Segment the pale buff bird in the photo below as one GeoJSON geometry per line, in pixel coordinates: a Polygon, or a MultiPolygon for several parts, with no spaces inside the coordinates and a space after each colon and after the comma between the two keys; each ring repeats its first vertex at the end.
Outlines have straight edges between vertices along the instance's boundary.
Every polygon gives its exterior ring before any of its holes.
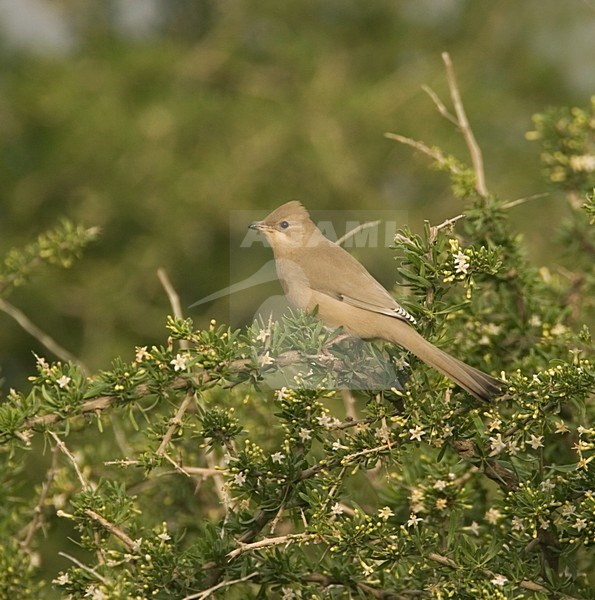
{"type": "Polygon", "coordinates": [[[311,220],[309,214],[300,202],[292,201],[277,208],[262,221],[252,223],[249,227],[265,234],[273,249],[278,276],[290,305],[309,312],[317,310],[316,315],[329,327],[342,327],[345,332],[362,339],[379,338],[402,346],[480,400],[488,401],[501,394],[501,381],[453,357],[424,339],[413,327],[414,320],[369,273],[357,260],[342,248],[326,238],[311,220]]]}

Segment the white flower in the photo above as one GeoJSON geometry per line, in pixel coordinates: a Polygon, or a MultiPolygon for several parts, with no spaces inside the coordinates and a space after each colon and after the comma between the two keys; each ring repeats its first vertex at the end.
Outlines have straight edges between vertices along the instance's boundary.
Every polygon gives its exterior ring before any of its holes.
{"type": "Polygon", "coordinates": [[[326,413],[321,416],[317,417],[317,423],[323,427],[328,428],[330,427],[332,422],[331,419],[328,414],[326,414],[326,413]]]}
{"type": "Polygon", "coordinates": [[[499,510],[494,508],[490,508],[485,514],[485,518],[490,524],[495,525],[501,517],[502,516],[499,510]]]}
{"type": "Polygon", "coordinates": [[[300,428],[299,436],[302,442],[303,442],[312,438],[311,437],[312,430],[304,428],[300,428]]]}
{"type": "Polygon", "coordinates": [[[260,356],[258,360],[260,366],[267,366],[272,364],[276,361],[275,360],[272,356],[271,358],[269,351],[267,351],[264,355],[260,356]]]}
{"type": "Polygon", "coordinates": [[[577,518],[573,526],[576,530],[580,532],[581,531],[587,527],[587,524],[586,519],[578,518],[577,518]]]}
{"type": "Polygon", "coordinates": [[[85,595],[93,600],[108,600],[108,596],[100,589],[96,585],[92,585],[87,588],[85,595]]]}
{"type": "Polygon", "coordinates": [[[53,580],[52,583],[56,585],[65,585],[69,583],[70,583],[69,574],[67,573],[63,573],[53,580]]]}
{"type": "Polygon", "coordinates": [[[374,570],[373,566],[368,565],[362,561],[360,561],[363,571],[365,576],[369,576],[373,574],[374,570]]]}
{"type": "Polygon", "coordinates": [[[558,323],[552,327],[550,331],[550,333],[554,336],[556,336],[565,334],[568,330],[568,328],[564,325],[560,323],[558,323]]]}
{"type": "Polygon", "coordinates": [[[422,435],[423,437],[426,433],[422,428],[421,426],[416,426],[415,428],[409,429],[410,437],[411,440],[414,440],[421,441],[422,435]]]}
{"type": "Polygon", "coordinates": [[[283,386],[277,393],[277,400],[280,401],[284,399],[287,391],[287,387],[283,386]]]}
{"type": "Polygon", "coordinates": [[[528,444],[535,450],[541,447],[543,447],[543,436],[536,436],[532,434],[528,444]]]}
{"type": "Polygon", "coordinates": [[[518,451],[518,441],[516,440],[511,440],[508,444],[508,452],[512,455],[516,455],[518,451]]]}
{"type": "Polygon", "coordinates": [[[461,274],[466,274],[470,266],[469,260],[468,256],[459,250],[454,256],[455,268],[455,272],[461,274]]]}
{"type": "Polygon", "coordinates": [[[541,482],[540,486],[543,491],[550,491],[554,489],[555,489],[555,485],[552,481],[552,480],[548,478],[541,482]]]}
{"type": "Polygon", "coordinates": [[[332,450],[336,452],[342,449],[347,449],[348,447],[344,445],[339,441],[338,440],[332,443],[332,450]]]}
{"type": "Polygon", "coordinates": [[[282,587],[284,588],[281,588],[282,593],[281,600],[293,600],[297,598],[296,594],[293,589],[286,587],[282,587]]]}
{"type": "Polygon", "coordinates": [[[280,452],[277,452],[271,455],[271,460],[276,463],[281,464],[284,458],[285,459],[286,458],[285,455],[280,452]]]}
{"type": "Polygon", "coordinates": [[[258,334],[256,338],[257,341],[266,342],[267,338],[271,335],[271,333],[269,329],[260,329],[258,334]]]}
{"type": "Polygon", "coordinates": [[[243,486],[247,480],[246,476],[243,472],[239,472],[234,476],[233,483],[238,486],[243,486]]]}
{"type": "Polygon", "coordinates": [[[57,378],[57,382],[60,388],[66,388],[69,383],[70,383],[71,379],[71,378],[65,375],[62,375],[58,380],[57,378]]]}
{"type": "Polygon", "coordinates": [[[438,490],[441,491],[442,491],[447,487],[447,483],[443,480],[440,479],[435,482],[433,487],[438,490]]]}
{"type": "Polygon", "coordinates": [[[447,506],[447,500],[444,498],[438,498],[435,503],[435,505],[436,509],[441,511],[445,509],[447,506]]]}
{"type": "Polygon", "coordinates": [[[523,521],[520,517],[516,516],[512,518],[512,521],[511,526],[513,531],[523,531],[525,527],[523,521]]]}
{"type": "Polygon", "coordinates": [[[336,502],[331,508],[331,513],[335,515],[339,515],[343,513],[343,509],[340,503],[336,502]]]}
{"type": "Polygon", "coordinates": [[[508,579],[502,575],[498,574],[491,581],[492,584],[499,586],[504,586],[508,581],[508,579]]]}
{"type": "Polygon", "coordinates": [[[590,172],[595,171],[595,155],[586,154],[584,155],[574,155],[570,157],[569,162],[571,169],[575,172],[590,172]]]}
{"type": "Polygon", "coordinates": [[[478,536],[479,534],[479,524],[475,521],[473,521],[468,527],[468,528],[474,535],[478,536]]]}
{"type": "Polygon", "coordinates": [[[492,450],[489,456],[494,456],[500,453],[507,448],[507,443],[502,440],[502,436],[499,432],[495,437],[490,437],[489,439],[491,443],[490,446],[492,450]]]}
{"type": "Polygon", "coordinates": [[[186,370],[188,357],[180,354],[177,354],[175,358],[170,361],[170,365],[171,363],[174,367],[174,369],[177,373],[179,371],[186,370]]]}
{"type": "Polygon", "coordinates": [[[410,527],[416,526],[419,522],[423,521],[423,519],[419,517],[417,517],[417,515],[413,513],[411,513],[408,521],[407,522],[407,526],[410,527]]]}
{"type": "Polygon", "coordinates": [[[384,507],[380,509],[379,509],[378,513],[379,517],[385,520],[386,520],[392,516],[394,516],[394,514],[392,510],[387,506],[384,507]]]}
{"type": "Polygon", "coordinates": [[[443,437],[446,438],[451,437],[453,434],[453,430],[451,426],[447,424],[445,424],[443,428],[442,433],[443,437]]]}
{"type": "Polygon", "coordinates": [[[136,347],[135,350],[135,362],[139,363],[146,359],[150,358],[151,356],[148,351],[146,346],[142,346],[144,347],[136,347]]]}
{"type": "Polygon", "coordinates": [[[168,541],[172,538],[171,537],[168,533],[163,532],[165,533],[158,534],[157,537],[159,539],[163,541],[168,541]]]}

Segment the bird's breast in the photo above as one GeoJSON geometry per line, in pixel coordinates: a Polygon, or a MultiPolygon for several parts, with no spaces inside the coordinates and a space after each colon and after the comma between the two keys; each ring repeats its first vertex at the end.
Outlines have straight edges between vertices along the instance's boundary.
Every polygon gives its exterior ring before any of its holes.
{"type": "Polygon", "coordinates": [[[278,277],[288,301],[293,307],[305,310],[309,308],[312,292],[309,280],[303,268],[295,261],[288,258],[276,259],[276,268],[278,277]]]}

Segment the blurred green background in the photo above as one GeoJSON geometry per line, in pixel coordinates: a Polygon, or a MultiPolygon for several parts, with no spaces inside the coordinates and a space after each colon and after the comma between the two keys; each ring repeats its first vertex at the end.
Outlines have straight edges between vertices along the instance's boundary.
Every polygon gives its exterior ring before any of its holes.
{"type": "MultiPolygon", "coordinates": [[[[533,114],[551,105],[586,105],[595,88],[595,5],[594,1],[502,0],[497,3],[473,0],[304,0],[296,3],[273,0],[102,0],[13,0],[0,4],[0,246],[3,252],[26,243],[63,216],[103,229],[100,239],[70,271],[48,270],[9,299],[93,370],[107,367],[114,356],[132,359],[134,346],[163,342],[169,303],[155,272],[164,266],[186,306],[230,283],[230,261],[239,259],[229,246],[249,224],[233,218],[233,210],[268,210],[289,199],[301,199],[310,209],[406,210],[411,228],[418,231],[426,218],[435,224],[462,211],[452,196],[447,177],[428,168],[428,159],[383,137],[390,130],[438,145],[466,160],[465,144],[420,87],[427,83],[447,102],[448,94],[440,52],[451,53],[470,122],[483,148],[490,191],[511,200],[549,190],[540,173],[538,145],[524,140],[533,114]]],[[[528,239],[534,260],[539,266],[561,251],[551,234],[567,209],[562,194],[554,193],[514,209],[519,229],[528,239]]],[[[54,359],[5,314],[0,313],[0,363],[5,386],[21,385],[33,368],[32,350],[54,359]]],[[[229,322],[229,301],[224,299],[188,311],[199,327],[213,318],[229,322]]],[[[268,293],[257,288],[245,295],[245,319],[249,319],[268,293]]],[[[391,284],[391,253],[379,249],[378,262],[386,266],[383,282],[391,284]]],[[[249,275],[261,265],[247,264],[233,270],[249,275]]],[[[241,325],[242,315],[234,314],[234,326],[241,325]]]]}

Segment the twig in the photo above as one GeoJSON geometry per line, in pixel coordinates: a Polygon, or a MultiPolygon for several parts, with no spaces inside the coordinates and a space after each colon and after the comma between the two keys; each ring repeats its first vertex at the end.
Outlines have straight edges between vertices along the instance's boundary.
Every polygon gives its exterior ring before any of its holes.
{"type": "Polygon", "coordinates": [[[452,61],[448,52],[443,52],[442,58],[446,68],[447,79],[451,97],[455,110],[458,126],[464,138],[468,148],[476,177],[476,189],[479,195],[485,198],[488,194],[485,176],[482,153],[473,133],[467,118],[458,87],[452,61]]]}
{"type": "Polygon", "coordinates": [[[352,237],[360,231],[369,228],[378,226],[382,222],[379,220],[375,220],[377,221],[372,221],[361,224],[357,226],[338,239],[335,243],[340,246],[348,239],[352,237]]]}
{"type": "Polygon", "coordinates": [[[428,156],[442,166],[447,166],[450,171],[458,175],[464,173],[457,166],[447,159],[447,158],[439,149],[430,147],[422,142],[397,134],[388,132],[384,134],[385,138],[394,140],[406,145],[408,145],[420,151],[428,156]]]}
{"type": "Polygon", "coordinates": [[[192,476],[186,471],[184,467],[183,467],[171,457],[168,453],[164,452],[162,456],[162,457],[170,463],[174,467],[175,471],[189,478],[192,476]]]}
{"type": "Polygon", "coordinates": [[[440,230],[445,228],[450,227],[458,221],[466,217],[465,216],[464,214],[460,214],[452,218],[448,219],[447,219],[443,222],[435,227],[435,229],[439,231],[440,230]]]}
{"type": "Polygon", "coordinates": [[[198,593],[186,596],[181,600],[204,600],[214,592],[224,587],[228,587],[238,583],[242,583],[251,579],[257,575],[257,571],[244,577],[233,580],[225,580],[213,586],[208,589],[198,593]]]}
{"type": "Polygon", "coordinates": [[[71,353],[59,344],[30,320],[22,311],[5,300],[0,299],[0,309],[15,320],[24,330],[37,340],[52,353],[65,362],[71,362],[77,365],[86,375],[88,372],[86,366],[77,358],[71,353]]]}
{"type": "Polygon", "coordinates": [[[107,531],[112,534],[123,542],[129,552],[136,552],[138,549],[138,544],[122,530],[112,523],[91,509],[86,508],[83,512],[92,519],[96,521],[107,531]]]}
{"type": "Polygon", "coordinates": [[[533,200],[543,198],[549,196],[549,193],[541,193],[535,194],[530,196],[516,199],[503,204],[501,208],[506,210],[517,206],[533,200]]]}
{"type": "Polygon", "coordinates": [[[165,269],[159,268],[157,272],[158,277],[169,299],[173,313],[176,318],[183,318],[183,314],[179,296],[172,284],[165,269]]]}
{"type": "Polygon", "coordinates": [[[162,441],[156,453],[156,455],[160,457],[164,456],[167,447],[170,442],[173,435],[182,422],[182,419],[185,413],[194,397],[194,393],[187,393],[183,401],[180,405],[173,419],[171,419],[169,427],[162,439],[162,441]]]}
{"type": "Polygon", "coordinates": [[[456,126],[459,124],[455,116],[451,114],[435,92],[428,86],[422,84],[422,90],[427,93],[435,104],[440,114],[449,121],[456,126]]]}
{"type": "Polygon", "coordinates": [[[416,591],[408,591],[406,595],[396,593],[381,589],[375,588],[363,582],[351,580],[347,582],[321,573],[313,573],[302,578],[306,582],[310,582],[319,584],[324,587],[328,587],[332,585],[339,585],[343,587],[355,587],[369,596],[381,600],[408,600],[413,596],[422,595],[416,591]]]}
{"type": "Polygon", "coordinates": [[[66,553],[60,551],[58,554],[63,557],[69,560],[75,564],[80,568],[87,572],[97,579],[103,583],[106,583],[107,580],[96,571],[83,563],[74,557],[66,553]]]}
{"type": "MultiPolygon", "coordinates": [[[[158,277],[168,297],[173,314],[176,318],[181,319],[183,318],[183,313],[179,296],[172,283],[165,269],[159,268],[157,272],[158,277]]],[[[184,350],[189,348],[189,341],[181,339],[179,343],[180,348],[184,350]]]]}
{"type": "MultiPolygon", "coordinates": [[[[519,587],[527,590],[539,592],[551,597],[552,591],[537,583],[529,580],[523,580],[515,584],[519,587]]],[[[430,553],[426,556],[431,560],[452,569],[460,569],[460,566],[453,560],[445,556],[435,553],[430,553]]],[[[578,600],[578,599],[559,592],[553,593],[564,600],[578,600]]],[[[493,578],[499,576],[498,575],[487,569],[481,569],[481,571],[485,576],[493,578]]]]}
{"type": "Polygon", "coordinates": [[[292,534],[270,538],[266,538],[253,543],[242,544],[237,548],[233,550],[226,555],[227,559],[231,560],[245,553],[258,549],[285,544],[289,545],[294,542],[315,539],[318,537],[313,534],[304,532],[306,533],[292,534]]]}
{"type": "Polygon", "coordinates": [[[33,520],[22,530],[23,538],[21,545],[25,550],[29,550],[29,546],[37,529],[43,525],[43,507],[49,493],[50,488],[54,480],[57,470],[59,451],[59,447],[55,446],[52,450],[52,461],[50,467],[47,472],[40,494],[38,501],[33,510],[33,520]]]}
{"type": "Polygon", "coordinates": [[[72,464],[75,471],[83,489],[83,490],[87,491],[91,490],[91,486],[85,479],[82,474],[74,456],[66,446],[62,440],[52,431],[48,431],[49,435],[54,439],[57,445],[60,449],[68,458],[72,464]]]}

